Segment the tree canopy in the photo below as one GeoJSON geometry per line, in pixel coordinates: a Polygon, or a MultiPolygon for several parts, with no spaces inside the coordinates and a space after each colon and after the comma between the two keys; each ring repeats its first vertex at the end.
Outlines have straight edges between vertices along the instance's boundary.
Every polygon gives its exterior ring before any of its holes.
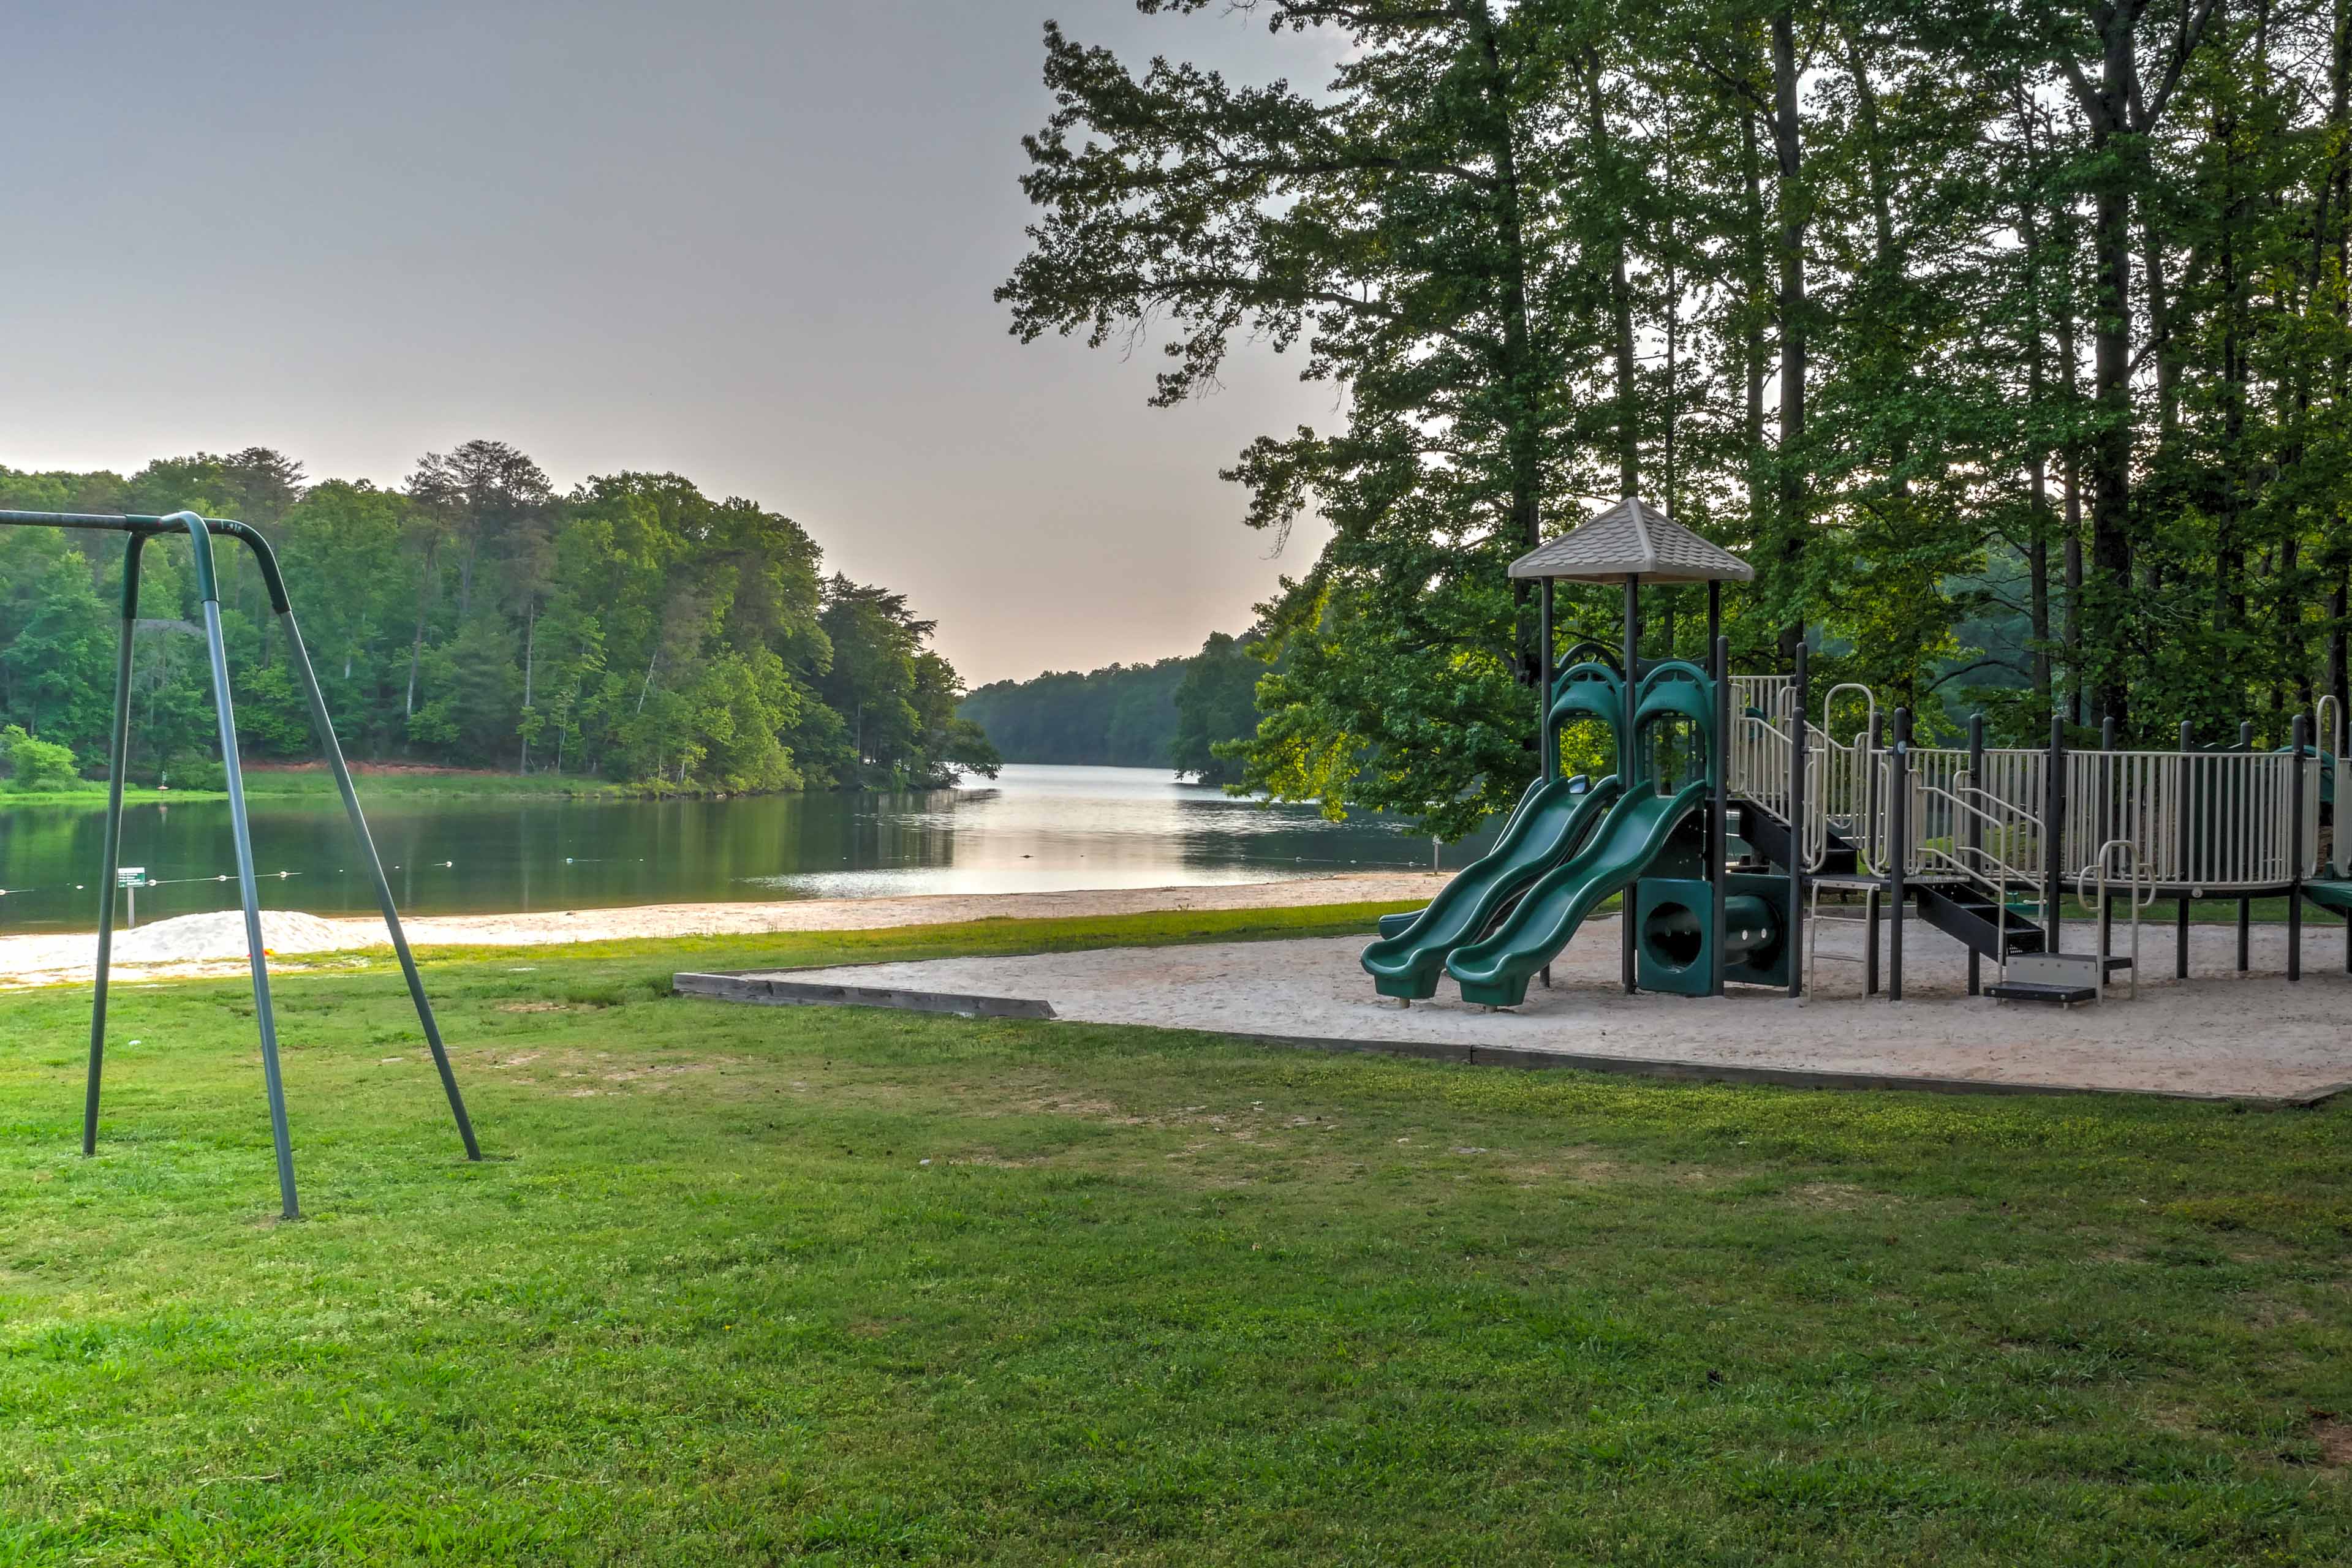
{"type": "MultiPolygon", "coordinates": [[[[254,523],[278,550],[310,651],[345,745],[365,758],[596,776],[675,790],[727,792],[831,787],[929,788],[999,765],[983,732],[954,713],[962,685],[903,595],[824,575],[820,548],[796,522],[742,499],[713,500],[677,474],[594,476],[563,496],[526,455],[503,443],[477,441],[424,458],[401,490],[347,481],[306,482],[300,465],[268,449],[155,461],[134,475],[0,472],[0,505],[25,509],[163,513],[185,507],[254,523]]],[[[0,529],[0,717],[45,742],[102,758],[111,695],[121,548],[108,536],[0,529]]],[[[142,566],[142,629],[133,681],[131,776],[201,773],[212,738],[208,688],[185,551],[151,549],[142,566]]],[[[221,549],[223,616],[236,678],[241,739],[258,758],[306,756],[310,730],[257,576],[239,550],[221,549]]]]}
{"type": "Polygon", "coordinates": [[[963,700],[961,714],[982,725],[1008,760],[1028,763],[1168,768],[1208,784],[1228,785],[1241,782],[1241,764],[1215,749],[1245,737],[1255,728],[1255,687],[1268,667],[1257,654],[1263,637],[1254,631],[1240,638],[1213,632],[1197,653],[1145,664],[1108,665],[1090,672],[1048,672],[1026,681],[1000,681],[979,688],[963,700]]]}
{"type": "MultiPolygon", "coordinates": [[[[1244,523],[1278,533],[1311,508],[1331,524],[1329,544],[1262,610],[1285,666],[1262,683],[1244,778],[1278,796],[1402,810],[1446,832],[1510,803],[1532,768],[1534,614],[1503,567],[1530,544],[1634,489],[1755,563],[1759,581],[1727,602],[1737,654],[1752,668],[1784,667],[1802,626],[1826,675],[1867,680],[1929,722],[1979,706],[2011,737],[2113,717],[2127,740],[2168,737],[2183,719],[2217,739],[2246,716],[2271,739],[2324,691],[2345,696],[2352,351],[2345,288],[2352,234],[2352,25],[2345,0],[1137,0],[1169,24],[1168,51],[1131,63],[1047,26],[1048,121],[1027,141],[1032,246],[1000,291],[1016,332],[1160,349],[1160,402],[1202,392],[1244,339],[1302,356],[1301,373],[1344,392],[1328,426],[1265,433],[1235,458],[1244,523]],[[1184,29],[1235,11],[1268,28],[1328,35],[1339,62],[1323,83],[1245,85],[1183,61],[1184,29]]],[[[1657,644],[1698,653],[1697,597],[1685,589],[1645,598],[1657,644]]],[[[1568,591],[1560,638],[1618,636],[1614,593],[1568,591]]]]}

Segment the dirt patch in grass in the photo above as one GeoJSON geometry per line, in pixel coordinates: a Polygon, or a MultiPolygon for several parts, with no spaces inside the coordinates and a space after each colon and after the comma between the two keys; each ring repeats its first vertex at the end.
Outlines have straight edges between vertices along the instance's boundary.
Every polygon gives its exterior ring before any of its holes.
{"type": "Polygon", "coordinates": [[[2338,1469],[2352,1466],[2352,1421],[2326,1417],[2315,1422],[2312,1434],[2320,1452],[2322,1464],[2327,1468],[2338,1469]]]}
{"type": "Polygon", "coordinates": [[[1848,1184],[1830,1181],[1819,1181],[1802,1184],[1789,1189],[1788,1197],[1801,1207],[1811,1209],[1835,1212],[1853,1212],[1899,1207],[1901,1200],[1888,1194],[1872,1191],[1848,1184]]]}

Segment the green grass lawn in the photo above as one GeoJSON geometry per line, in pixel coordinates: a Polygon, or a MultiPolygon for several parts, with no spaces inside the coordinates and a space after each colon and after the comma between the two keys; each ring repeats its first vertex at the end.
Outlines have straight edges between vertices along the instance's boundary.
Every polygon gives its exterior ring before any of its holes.
{"type": "Polygon", "coordinates": [[[59,990],[0,997],[0,1564],[455,1563],[2336,1563],[2352,1556],[2352,1113],[2253,1113],[2151,1100],[1801,1093],[1254,1050],[1189,1033],[684,1001],[662,994],[669,969],[1364,928],[1367,910],[1148,917],[438,956],[427,969],[491,1161],[465,1165],[394,969],[380,961],[284,978],[278,991],[306,1221],[278,1225],[247,994],[231,981],[122,990],[100,1157],[77,1155],[84,995],[59,990]]]}

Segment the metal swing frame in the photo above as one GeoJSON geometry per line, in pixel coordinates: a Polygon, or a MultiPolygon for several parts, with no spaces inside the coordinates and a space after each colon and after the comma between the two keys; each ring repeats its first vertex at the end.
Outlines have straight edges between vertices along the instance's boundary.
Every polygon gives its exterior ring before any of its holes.
{"type": "Polygon", "coordinates": [[[123,776],[129,741],[130,697],[142,556],[148,540],[185,534],[192,542],[231,821],[282,1211],[288,1220],[300,1218],[259,907],[251,837],[234,716],[212,542],[214,535],[239,541],[253,553],[288,644],[320,747],[332,773],[468,1159],[481,1160],[480,1148],[294,614],[274,551],[261,533],[241,521],[206,518],[188,510],[164,516],[75,514],[0,510],[0,525],[117,533],[127,535],[112,717],[95,981],[81,1148],[85,1156],[96,1154],[123,805],[123,776]]]}

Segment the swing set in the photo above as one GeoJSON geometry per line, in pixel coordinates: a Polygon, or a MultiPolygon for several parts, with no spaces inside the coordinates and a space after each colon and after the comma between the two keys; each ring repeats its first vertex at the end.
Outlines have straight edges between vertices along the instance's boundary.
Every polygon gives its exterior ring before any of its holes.
{"type": "Polygon", "coordinates": [[[189,510],[161,517],[0,510],[0,525],[125,534],[121,628],[110,738],[109,798],[104,831],[100,917],[82,1141],[84,1155],[96,1153],[123,804],[123,777],[129,740],[130,693],[142,558],[148,541],[184,534],[192,543],[226,788],[283,1218],[300,1218],[257,894],[256,873],[225,646],[212,538],[236,539],[253,552],[287,643],[320,745],[334,779],[469,1161],[483,1156],[295,617],[275,553],[261,533],[243,522],[203,517],[189,510]]]}

